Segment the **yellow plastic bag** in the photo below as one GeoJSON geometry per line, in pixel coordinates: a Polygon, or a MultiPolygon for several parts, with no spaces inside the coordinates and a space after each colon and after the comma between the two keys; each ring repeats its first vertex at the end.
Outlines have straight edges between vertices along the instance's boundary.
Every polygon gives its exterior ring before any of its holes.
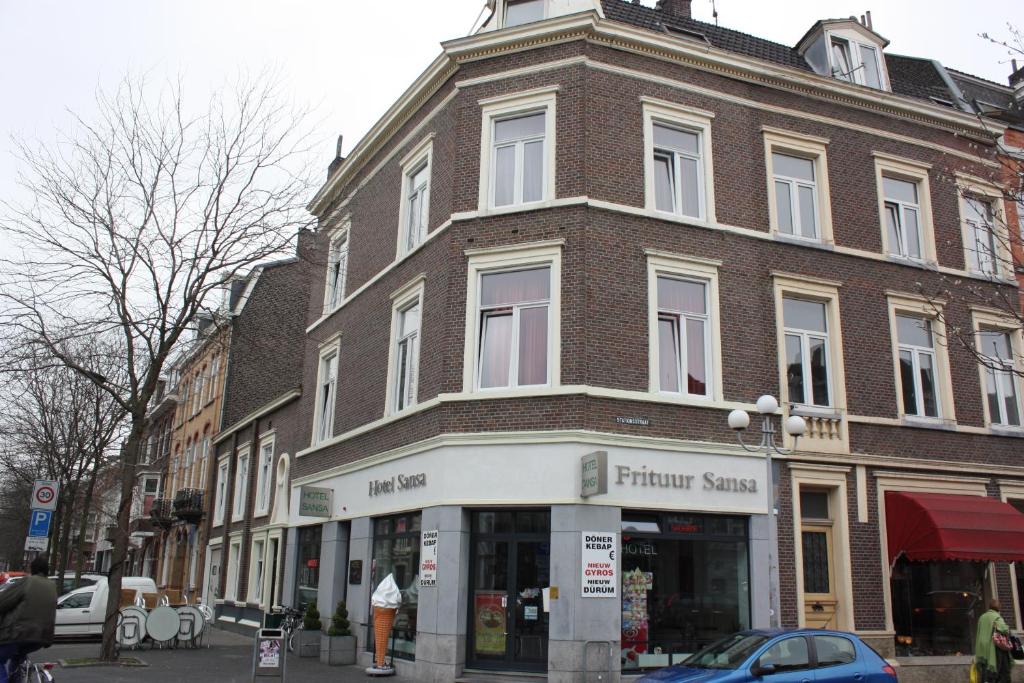
{"type": "Polygon", "coordinates": [[[977,663],[975,662],[971,664],[970,673],[970,683],[981,683],[981,678],[977,663]]]}

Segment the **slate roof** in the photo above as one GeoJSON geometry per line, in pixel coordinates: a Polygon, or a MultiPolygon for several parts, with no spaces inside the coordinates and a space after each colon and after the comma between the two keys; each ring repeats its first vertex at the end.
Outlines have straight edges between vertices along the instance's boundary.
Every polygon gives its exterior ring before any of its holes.
{"type": "Polygon", "coordinates": [[[681,29],[685,31],[702,34],[713,47],[774,63],[809,71],[813,70],[794,48],[737,31],[720,27],[710,23],[678,17],[626,0],[602,0],[603,8],[607,19],[663,33],[665,27],[681,29]]]}
{"type": "Polygon", "coordinates": [[[921,99],[937,98],[951,102],[955,102],[955,96],[950,92],[948,87],[932,60],[928,59],[886,53],[885,57],[893,92],[898,94],[921,99]]]}

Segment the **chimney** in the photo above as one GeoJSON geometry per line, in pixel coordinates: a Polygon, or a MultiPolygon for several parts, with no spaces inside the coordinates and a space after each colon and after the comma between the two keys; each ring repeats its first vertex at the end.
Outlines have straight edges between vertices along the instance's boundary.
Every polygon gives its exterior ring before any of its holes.
{"type": "Polygon", "coordinates": [[[1015,58],[1011,63],[1014,71],[1009,77],[1009,82],[1010,86],[1013,90],[1013,99],[1015,104],[1019,107],[1024,108],[1024,67],[1018,68],[1018,63],[1015,58]]]}
{"type": "Polygon", "coordinates": [[[337,140],[336,149],[336,155],[333,161],[329,164],[328,171],[328,177],[329,179],[344,160],[342,153],[343,135],[339,135],[337,140]]]}
{"type": "Polygon", "coordinates": [[[692,0],[658,0],[656,8],[659,11],[665,16],[677,18],[691,19],[691,4],[692,0]]]}
{"type": "Polygon", "coordinates": [[[866,26],[868,29],[873,31],[873,24],[872,20],[871,11],[869,10],[865,12],[866,20],[866,26]]]}

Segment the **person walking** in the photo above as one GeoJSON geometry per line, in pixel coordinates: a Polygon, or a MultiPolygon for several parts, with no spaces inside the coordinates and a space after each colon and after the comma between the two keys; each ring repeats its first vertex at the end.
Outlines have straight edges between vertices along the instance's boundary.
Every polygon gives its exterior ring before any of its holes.
{"type": "Polygon", "coordinates": [[[8,672],[17,672],[25,655],[53,643],[57,595],[55,584],[48,577],[48,562],[45,556],[39,555],[30,564],[31,575],[16,584],[0,592],[0,683],[6,683],[10,680],[8,672]]]}
{"type": "Polygon", "coordinates": [[[997,647],[993,639],[993,634],[998,633],[1009,637],[1009,627],[999,613],[1001,605],[998,599],[992,599],[989,605],[989,609],[978,620],[975,644],[975,665],[977,669],[979,683],[1009,683],[1012,663],[1009,652],[997,647]]]}

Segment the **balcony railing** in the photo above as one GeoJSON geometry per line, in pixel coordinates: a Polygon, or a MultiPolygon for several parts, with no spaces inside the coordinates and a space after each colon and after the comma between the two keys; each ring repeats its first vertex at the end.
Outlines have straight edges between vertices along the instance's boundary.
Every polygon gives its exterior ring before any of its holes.
{"type": "Polygon", "coordinates": [[[198,523],[202,519],[204,514],[203,505],[204,491],[200,489],[187,488],[178,490],[175,496],[173,506],[175,516],[183,521],[191,523],[198,523]]]}
{"type": "Polygon", "coordinates": [[[153,501],[150,511],[150,517],[156,526],[166,529],[173,525],[174,519],[171,499],[158,498],[153,501]]]}

